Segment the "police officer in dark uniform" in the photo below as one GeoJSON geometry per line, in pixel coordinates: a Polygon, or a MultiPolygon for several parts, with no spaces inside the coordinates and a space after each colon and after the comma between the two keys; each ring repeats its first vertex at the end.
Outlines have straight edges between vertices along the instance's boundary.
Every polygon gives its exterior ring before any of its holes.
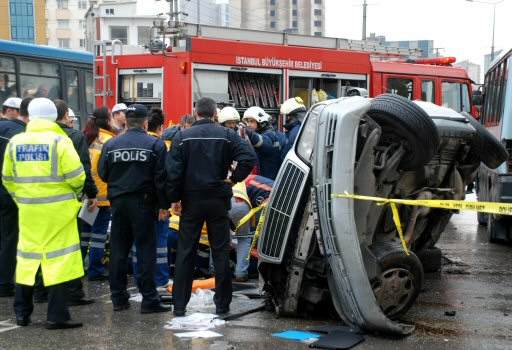
{"type": "MultiPolygon", "coordinates": [[[[16,255],[19,231],[18,224],[18,210],[16,205],[2,184],[0,178],[0,276],[0,297],[7,297],[14,296],[14,276],[16,264],[16,255]]],[[[33,97],[27,97],[21,103],[19,107],[19,116],[15,119],[4,119],[0,120],[0,172],[2,168],[5,150],[10,139],[15,135],[25,131],[28,120],[28,105],[33,97]]]]}
{"type": "Polygon", "coordinates": [[[215,101],[209,98],[202,98],[196,102],[196,121],[191,128],[178,132],[174,139],[170,153],[166,160],[167,182],[167,193],[170,201],[174,203],[181,201],[181,215],[177,250],[175,278],[173,287],[174,313],[177,317],[184,315],[186,306],[190,299],[193,279],[194,261],[203,224],[206,221],[210,246],[214,260],[216,286],[214,299],[217,314],[224,314],[228,312],[232,296],[232,277],[229,263],[230,229],[228,214],[230,207],[230,200],[233,194],[231,187],[234,183],[243,181],[249,174],[256,162],[256,154],[234,131],[215,124],[214,119],[217,113],[215,101]],[[229,171],[234,161],[238,163],[228,178],[229,171]]]}
{"type": "Polygon", "coordinates": [[[166,149],[162,140],[149,136],[146,131],[148,126],[147,109],[143,105],[135,104],[128,107],[126,113],[128,130],[123,134],[110,140],[104,145],[99,161],[98,172],[101,179],[108,184],[108,198],[111,203],[112,212],[110,269],[109,273],[111,296],[115,312],[129,308],[129,295],[126,289],[127,281],[128,255],[134,242],[140,269],[139,289],[143,297],[140,313],[149,313],[171,311],[171,306],[162,304],[155,287],[154,274],[156,254],[155,227],[152,223],[157,219],[164,220],[168,217],[168,209],[170,205],[165,196],[165,163],[166,149]]]}
{"type": "MultiPolygon", "coordinates": [[[[71,117],[69,115],[69,109],[66,103],[62,100],[55,100],[54,102],[57,108],[57,118],[56,122],[68,136],[71,140],[75,149],[78,154],[86,176],[84,184],[83,191],[88,200],[87,202],[89,206],[94,206],[96,203],[96,197],[98,190],[92,177],[91,172],[91,163],[88,146],[84,134],[78,130],[71,127],[72,123],[71,117]]],[[[68,298],[68,305],[73,306],[87,305],[93,303],[93,299],[86,298],[84,293],[83,286],[81,279],[79,279],[68,282],[68,289],[69,293],[68,298]]]]}

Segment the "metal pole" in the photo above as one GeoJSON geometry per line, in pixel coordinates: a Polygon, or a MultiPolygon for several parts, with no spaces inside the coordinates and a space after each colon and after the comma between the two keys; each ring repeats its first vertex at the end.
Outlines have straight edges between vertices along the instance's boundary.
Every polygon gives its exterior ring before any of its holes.
{"type": "Polygon", "coordinates": [[[197,0],[197,23],[200,24],[201,24],[200,19],[200,0],[197,0]]]}
{"type": "Polygon", "coordinates": [[[367,1],[365,0],[363,2],[363,21],[362,36],[362,40],[366,40],[366,30],[367,12],[367,1]]]}
{"type": "Polygon", "coordinates": [[[496,4],[493,4],[493,26],[492,35],[491,52],[491,63],[494,59],[494,54],[495,50],[494,49],[495,31],[495,27],[496,11],[496,4]]]}

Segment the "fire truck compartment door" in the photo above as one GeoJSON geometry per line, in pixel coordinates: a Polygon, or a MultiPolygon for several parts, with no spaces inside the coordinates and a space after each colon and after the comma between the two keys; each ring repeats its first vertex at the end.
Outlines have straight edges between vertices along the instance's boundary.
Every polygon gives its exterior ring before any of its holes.
{"type": "Polygon", "coordinates": [[[143,69],[119,69],[119,76],[120,82],[119,89],[120,89],[119,93],[121,100],[133,102],[160,102],[163,95],[163,89],[162,68],[145,68],[143,69]]]}
{"type": "Polygon", "coordinates": [[[251,67],[233,66],[206,64],[197,63],[193,65],[193,98],[195,102],[202,97],[209,97],[220,103],[230,103],[229,90],[229,72],[246,73],[252,73],[276,75],[282,76],[282,70],[276,69],[257,68],[251,67]]]}

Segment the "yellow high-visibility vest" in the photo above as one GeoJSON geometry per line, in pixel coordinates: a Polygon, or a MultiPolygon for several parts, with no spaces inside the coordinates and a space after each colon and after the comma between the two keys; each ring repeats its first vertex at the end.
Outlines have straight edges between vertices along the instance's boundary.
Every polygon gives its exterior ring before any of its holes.
{"type": "Polygon", "coordinates": [[[111,206],[107,198],[107,184],[99,177],[98,172],[98,164],[104,144],[109,140],[115,136],[115,134],[107,130],[100,128],[98,136],[89,147],[89,151],[91,162],[91,174],[96,185],[98,189],[97,198],[96,196],[98,206],[111,206]]]}
{"type": "Polygon", "coordinates": [[[43,120],[29,121],[25,132],[14,136],[7,146],[4,158],[2,176],[3,184],[11,195],[19,208],[19,235],[16,274],[16,284],[34,285],[36,272],[40,266],[45,286],[55,285],[78,278],[84,275],[76,219],[80,204],[77,197],[83,186],[85,174],[78,155],[73,146],[72,142],[57,124],[43,120]]]}

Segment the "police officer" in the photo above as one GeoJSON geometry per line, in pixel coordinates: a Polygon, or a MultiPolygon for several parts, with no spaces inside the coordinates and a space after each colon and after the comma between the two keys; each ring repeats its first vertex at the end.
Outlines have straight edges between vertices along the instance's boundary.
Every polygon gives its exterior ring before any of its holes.
{"type": "MultiPolygon", "coordinates": [[[[55,104],[57,109],[57,123],[68,136],[71,140],[75,149],[78,154],[85,173],[85,181],[83,189],[83,192],[87,198],[87,203],[90,208],[94,208],[96,205],[96,197],[98,190],[92,177],[91,172],[91,162],[87,143],[83,133],[73,128],[73,119],[74,115],[70,117],[70,110],[65,102],[61,100],[55,100],[55,104]]],[[[86,298],[81,280],[81,278],[73,281],[69,282],[69,297],[68,304],[72,306],[79,305],[87,305],[93,303],[95,300],[86,298]]]]}
{"type": "Polygon", "coordinates": [[[11,97],[7,99],[3,102],[2,109],[2,119],[14,120],[18,118],[19,114],[20,106],[22,99],[17,97],[11,97]]]}
{"type": "Polygon", "coordinates": [[[36,272],[41,271],[44,284],[48,289],[48,308],[46,329],[59,329],[81,327],[81,323],[71,321],[66,302],[68,289],[66,282],[84,276],[76,218],[81,203],[76,199],[82,189],[85,178],[85,173],[71,141],[56,123],[57,110],[53,102],[45,98],[36,98],[30,102],[28,108],[30,119],[25,132],[14,136],[10,141],[5,152],[2,177],[4,185],[13,198],[19,209],[19,238],[17,255],[15,308],[17,325],[26,326],[30,323],[30,316],[33,310],[32,295],[36,272]]]}
{"type": "Polygon", "coordinates": [[[243,119],[247,126],[246,132],[248,137],[258,156],[259,174],[270,179],[274,180],[281,166],[283,150],[286,146],[287,141],[285,135],[281,132],[274,130],[270,124],[270,116],[260,107],[254,106],[249,108],[244,112],[243,119]]]}
{"type": "MultiPolygon", "coordinates": [[[[16,262],[16,248],[18,240],[18,208],[3,185],[0,178],[0,267],[0,297],[7,297],[14,296],[14,277],[16,262]]],[[[27,97],[21,103],[19,107],[20,113],[17,119],[5,119],[0,122],[0,170],[2,166],[6,147],[10,139],[15,135],[24,132],[28,121],[28,105],[33,98],[27,97]]]]}
{"type": "Polygon", "coordinates": [[[147,109],[143,105],[133,104],[126,109],[128,131],[110,140],[103,146],[98,169],[99,175],[108,185],[108,197],[111,203],[112,213],[110,271],[110,288],[114,311],[120,311],[129,308],[129,295],[126,289],[127,281],[128,255],[134,242],[140,268],[139,289],[143,297],[140,313],[149,313],[171,311],[171,306],[162,304],[155,287],[154,272],[156,257],[155,226],[151,224],[158,219],[163,220],[167,219],[169,205],[164,194],[165,180],[165,163],[166,150],[163,141],[148,135],[146,131],[148,126],[147,109]]]}
{"type": "Polygon", "coordinates": [[[215,270],[215,282],[216,288],[214,300],[217,314],[228,313],[232,295],[232,281],[229,263],[230,229],[228,214],[230,207],[230,200],[233,194],[231,187],[234,183],[242,181],[251,172],[256,160],[256,156],[247,143],[242,141],[234,131],[215,124],[216,102],[209,98],[201,98],[196,103],[196,121],[191,128],[181,131],[175,136],[172,147],[166,162],[167,180],[167,193],[170,201],[174,203],[181,201],[181,214],[176,262],[176,270],[173,288],[174,312],[176,316],[184,316],[186,306],[190,299],[193,278],[194,262],[203,223],[206,221],[210,246],[212,251],[215,270]],[[228,178],[228,173],[234,160],[238,163],[228,178]]]}
{"type": "Polygon", "coordinates": [[[306,108],[301,97],[295,97],[284,101],[280,108],[280,113],[286,117],[286,122],[283,128],[286,130],[287,144],[283,151],[283,158],[292,147],[298,135],[299,130],[306,113],[306,108]]]}

